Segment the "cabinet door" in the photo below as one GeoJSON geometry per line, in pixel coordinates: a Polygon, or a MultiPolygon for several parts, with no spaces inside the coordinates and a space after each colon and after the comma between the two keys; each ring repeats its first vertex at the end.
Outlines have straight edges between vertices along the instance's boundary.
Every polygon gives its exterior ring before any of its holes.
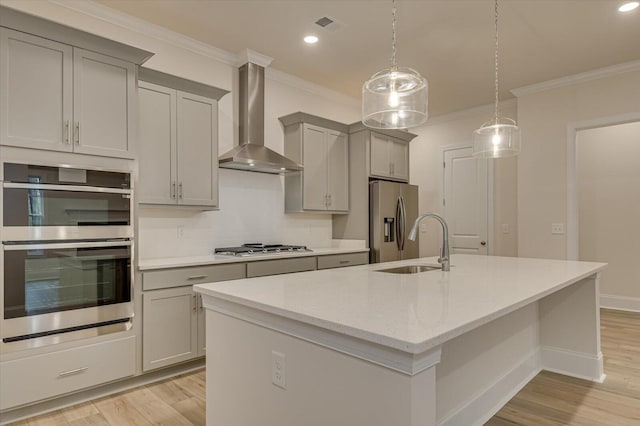
{"type": "Polygon", "coordinates": [[[303,163],[304,167],[303,176],[303,209],[308,210],[327,210],[327,185],[328,181],[327,170],[327,147],[326,138],[327,130],[314,126],[305,124],[303,132],[303,163]]]}
{"type": "Polygon", "coordinates": [[[336,211],[349,211],[349,160],[348,139],[346,134],[339,132],[329,130],[328,135],[328,190],[329,198],[328,209],[336,211]]]}
{"type": "Polygon", "coordinates": [[[139,180],[136,192],[141,203],[162,204],[176,204],[177,196],[176,168],[174,159],[177,155],[176,136],[176,90],[144,82],[139,82],[138,95],[138,124],[139,180]]]}
{"type": "Polygon", "coordinates": [[[135,69],[133,64],[85,50],[74,48],[74,152],[97,155],[126,158],[133,158],[132,145],[132,135],[134,127],[133,99],[135,91],[135,69]]]}
{"type": "Polygon", "coordinates": [[[206,356],[206,312],[203,306],[202,295],[198,294],[197,296],[198,302],[197,335],[198,348],[197,351],[197,356],[206,356]]]}
{"type": "Polygon", "coordinates": [[[191,286],[143,292],[143,370],[145,371],[169,365],[196,357],[198,352],[197,341],[197,311],[196,296],[191,286]]]}
{"type": "Polygon", "coordinates": [[[391,171],[394,179],[409,181],[409,144],[395,141],[389,141],[391,164],[391,171]]]}
{"type": "Polygon", "coordinates": [[[0,144],[7,145],[61,151],[72,151],[69,132],[72,118],[72,47],[5,28],[0,28],[0,144]]]}
{"type": "Polygon", "coordinates": [[[372,132],[371,134],[370,149],[370,174],[372,175],[384,177],[390,177],[391,166],[391,162],[389,150],[389,141],[385,138],[379,136],[372,132]]]}
{"type": "Polygon", "coordinates": [[[177,96],[177,139],[178,203],[187,205],[218,206],[218,163],[217,158],[218,152],[217,129],[217,101],[200,96],[178,91],[177,96]]]}

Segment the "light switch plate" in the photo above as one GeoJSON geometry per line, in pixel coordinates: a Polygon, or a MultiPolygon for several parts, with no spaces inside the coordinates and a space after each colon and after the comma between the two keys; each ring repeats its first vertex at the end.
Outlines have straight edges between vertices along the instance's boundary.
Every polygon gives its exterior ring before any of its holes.
{"type": "Polygon", "coordinates": [[[503,224],[502,223],[501,228],[503,234],[508,234],[510,232],[509,228],[509,224],[503,224]]]}
{"type": "Polygon", "coordinates": [[[551,229],[552,234],[563,234],[565,233],[564,228],[564,224],[562,223],[552,223],[552,231],[551,229]]]}

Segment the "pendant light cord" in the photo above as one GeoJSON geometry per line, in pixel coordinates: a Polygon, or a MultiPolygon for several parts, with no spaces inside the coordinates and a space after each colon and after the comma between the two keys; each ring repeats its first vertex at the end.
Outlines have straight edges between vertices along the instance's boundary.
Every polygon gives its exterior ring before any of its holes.
{"type": "Polygon", "coordinates": [[[391,71],[397,71],[396,54],[396,7],[395,0],[392,0],[392,46],[391,67],[391,71]]]}
{"type": "Polygon", "coordinates": [[[498,0],[495,0],[495,118],[496,124],[498,124],[499,110],[499,81],[498,77],[499,65],[499,51],[498,28],[498,0]]]}

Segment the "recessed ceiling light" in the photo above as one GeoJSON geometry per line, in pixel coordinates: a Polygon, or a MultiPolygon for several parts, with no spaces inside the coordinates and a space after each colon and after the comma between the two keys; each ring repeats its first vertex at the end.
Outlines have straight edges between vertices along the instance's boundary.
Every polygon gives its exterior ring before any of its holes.
{"type": "Polygon", "coordinates": [[[306,42],[308,44],[313,44],[317,42],[318,42],[318,37],[313,35],[309,35],[304,37],[304,42],[306,42]]]}
{"type": "Polygon", "coordinates": [[[633,2],[629,2],[622,5],[617,9],[621,12],[628,12],[637,8],[640,6],[640,3],[635,1],[633,2]]]}

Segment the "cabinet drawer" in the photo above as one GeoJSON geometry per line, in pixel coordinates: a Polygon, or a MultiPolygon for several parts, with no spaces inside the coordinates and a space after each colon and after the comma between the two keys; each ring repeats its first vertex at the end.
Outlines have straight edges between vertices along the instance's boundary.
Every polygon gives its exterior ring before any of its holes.
{"type": "Polygon", "coordinates": [[[369,254],[366,252],[359,253],[351,253],[332,255],[318,256],[318,269],[325,269],[342,267],[349,266],[368,264],[369,258],[369,254]]]}
{"type": "Polygon", "coordinates": [[[231,264],[211,265],[168,269],[149,271],[143,272],[143,290],[150,290],[174,287],[204,283],[231,280],[245,278],[246,274],[246,270],[245,263],[229,263],[231,264]]]}
{"type": "Polygon", "coordinates": [[[0,363],[0,410],[25,404],[56,396],[130,376],[135,373],[135,335],[126,338],[15,360],[0,363]]]}
{"type": "Polygon", "coordinates": [[[315,256],[307,257],[285,259],[270,260],[251,262],[247,263],[247,278],[288,273],[316,270],[317,265],[315,256]]]}

